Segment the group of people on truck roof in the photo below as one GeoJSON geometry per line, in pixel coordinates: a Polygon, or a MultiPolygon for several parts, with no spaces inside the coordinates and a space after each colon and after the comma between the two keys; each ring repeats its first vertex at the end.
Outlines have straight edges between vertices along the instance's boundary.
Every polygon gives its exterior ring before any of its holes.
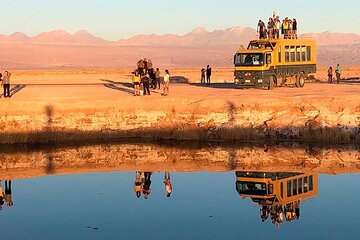
{"type": "Polygon", "coordinates": [[[259,38],[262,39],[279,39],[281,34],[282,35],[284,39],[297,39],[297,28],[298,30],[297,22],[295,18],[291,20],[287,17],[281,21],[279,16],[272,16],[274,17],[270,17],[267,24],[261,20],[259,20],[257,27],[257,31],[259,34],[259,38]]]}
{"type": "Polygon", "coordinates": [[[160,89],[161,84],[163,87],[163,91],[162,96],[167,96],[169,93],[170,74],[168,70],[165,70],[165,74],[163,78],[161,78],[161,73],[159,68],[154,69],[151,59],[147,60],[145,57],[137,62],[137,68],[133,72],[133,78],[134,92],[134,96],[151,95],[150,91],[150,87],[154,89],[160,89]]]}

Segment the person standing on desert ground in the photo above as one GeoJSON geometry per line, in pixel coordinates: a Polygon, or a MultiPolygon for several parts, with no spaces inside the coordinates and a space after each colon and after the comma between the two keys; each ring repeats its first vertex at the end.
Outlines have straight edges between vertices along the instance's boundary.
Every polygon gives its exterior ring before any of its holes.
{"type": "Polygon", "coordinates": [[[146,58],[145,57],[143,61],[144,65],[144,72],[145,70],[144,74],[147,74],[148,70],[148,62],[146,58]]]}
{"type": "Polygon", "coordinates": [[[163,84],[163,94],[161,95],[166,96],[169,94],[170,75],[168,70],[165,70],[165,72],[163,84]]]}
{"type": "Polygon", "coordinates": [[[164,180],[166,195],[168,197],[170,197],[172,192],[172,186],[170,178],[170,174],[169,172],[165,172],[164,175],[164,180]]]}
{"type": "Polygon", "coordinates": [[[153,64],[151,59],[149,59],[147,63],[147,68],[149,69],[153,67],[153,64]]]}
{"type": "Polygon", "coordinates": [[[149,94],[147,95],[151,95],[150,92],[150,79],[148,75],[146,73],[141,79],[141,81],[143,85],[143,87],[144,95],[149,94]]]}
{"type": "Polygon", "coordinates": [[[201,70],[201,83],[205,83],[205,70],[203,67],[201,70]]]}
{"type": "MultiPolygon", "coordinates": [[[[1,90],[3,88],[3,84],[2,73],[0,73],[0,85],[1,89],[0,87],[1,90]]],[[[1,98],[3,96],[1,95],[0,95],[1,98]]]]}
{"type": "Polygon", "coordinates": [[[158,86],[158,89],[160,89],[161,81],[161,73],[159,68],[156,68],[155,76],[156,78],[156,82],[158,86]]]}
{"type": "Polygon", "coordinates": [[[5,99],[6,97],[10,98],[11,97],[10,92],[10,81],[11,73],[7,71],[5,71],[5,75],[3,79],[3,83],[4,95],[5,99]]]}
{"type": "Polygon", "coordinates": [[[5,202],[7,206],[8,207],[9,207],[13,206],[12,195],[11,184],[11,180],[7,181],[5,181],[5,202]]]}
{"type": "Polygon", "coordinates": [[[336,73],[337,83],[340,83],[341,75],[341,68],[339,64],[338,63],[335,71],[336,73]]]}
{"type": "Polygon", "coordinates": [[[328,83],[332,83],[333,79],[333,70],[331,66],[330,66],[328,70],[328,83]]]}
{"type": "Polygon", "coordinates": [[[210,66],[208,65],[207,64],[206,75],[206,80],[208,85],[210,85],[211,81],[212,70],[210,66]]]}
{"type": "Polygon", "coordinates": [[[135,70],[134,73],[133,78],[134,92],[134,96],[140,96],[140,76],[138,70],[135,70]]]}
{"type": "Polygon", "coordinates": [[[140,59],[137,64],[138,66],[138,71],[141,76],[144,72],[144,66],[145,68],[144,64],[144,60],[142,59],[140,59]]]}

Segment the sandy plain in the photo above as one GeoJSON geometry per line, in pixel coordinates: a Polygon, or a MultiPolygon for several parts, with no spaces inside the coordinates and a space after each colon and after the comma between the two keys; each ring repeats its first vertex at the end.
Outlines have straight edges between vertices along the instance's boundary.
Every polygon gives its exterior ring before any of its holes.
{"type": "Polygon", "coordinates": [[[213,79],[214,85],[208,86],[199,84],[199,69],[169,69],[174,81],[186,81],[191,84],[171,83],[170,96],[162,98],[160,90],[153,90],[151,96],[137,97],[132,96],[131,79],[131,69],[119,70],[100,69],[88,70],[34,71],[14,71],[12,78],[12,98],[0,98],[0,143],[28,143],[91,140],[102,140],[114,138],[139,137],[162,139],[205,140],[221,140],[280,139],[320,141],[359,142],[360,136],[360,83],[357,79],[360,75],[360,67],[343,67],[343,77],[350,80],[344,80],[339,84],[326,84],[326,68],[320,68],[315,76],[318,80],[309,82],[301,89],[290,87],[277,88],[273,91],[254,89],[241,90],[234,89],[232,69],[214,69],[213,79]]]}

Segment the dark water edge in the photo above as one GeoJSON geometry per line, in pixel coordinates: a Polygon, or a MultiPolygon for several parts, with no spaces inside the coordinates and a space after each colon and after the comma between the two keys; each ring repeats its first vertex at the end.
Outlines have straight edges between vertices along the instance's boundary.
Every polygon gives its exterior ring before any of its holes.
{"type": "Polygon", "coordinates": [[[204,148],[214,148],[218,147],[226,149],[227,148],[239,148],[254,147],[273,148],[296,149],[304,149],[310,152],[318,150],[333,149],[338,149],[341,151],[352,150],[356,150],[360,151],[360,144],[351,143],[337,143],[326,141],[306,141],[284,140],[233,140],[229,141],[223,140],[216,140],[210,141],[206,140],[202,141],[198,140],[158,140],[146,139],[131,138],[127,139],[113,139],[105,141],[101,140],[92,140],[60,142],[48,143],[30,143],[0,144],[0,152],[5,153],[12,153],[33,152],[47,150],[49,151],[59,149],[65,149],[78,148],[92,146],[106,146],[113,145],[132,144],[147,145],[167,147],[181,149],[194,150],[204,148]]]}
{"type": "Polygon", "coordinates": [[[146,141],[177,140],[182,141],[186,140],[197,141],[251,141],[287,141],[310,142],[341,144],[360,144],[360,127],[317,127],[307,126],[293,127],[286,126],[275,128],[267,127],[265,123],[265,127],[252,128],[246,127],[224,126],[220,127],[212,126],[206,128],[189,125],[190,126],[169,126],[165,128],[154,127],[129,130],[103,130],[99,131],[55,130],[50,130],[26,132],[0,133],[0,144],[33,144],[60,143],[98,141],[120,141],[139,140],[146,141]]]}

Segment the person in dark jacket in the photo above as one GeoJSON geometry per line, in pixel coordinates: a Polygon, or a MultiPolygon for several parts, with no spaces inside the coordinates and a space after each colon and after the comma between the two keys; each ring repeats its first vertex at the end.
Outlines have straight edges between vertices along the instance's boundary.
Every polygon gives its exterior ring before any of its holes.
{"type": "Polygon", "coordinates": [[[146,74],[142,77],[141,81],[143,85],[144,93],[144,95],[149,94],[147,95],[151,95],[150,92],[150,79],[148,75],[146,74]]]}
{"type": "Polygon", "coordinates": [[[207,64],[206,75],[206,80],[208,85],[210,85],[211,81],[212,70],[210,66],[208,65],[207,64]]]}
{"type": "Polygon", "coordinates": [[[7,71],[5,71],[5,76],[3,77],[3,81],[4,95],[5,99],[6,97],[10,98],[11,97],[10,92],[10,81],[11,73],[7,71]]]}

